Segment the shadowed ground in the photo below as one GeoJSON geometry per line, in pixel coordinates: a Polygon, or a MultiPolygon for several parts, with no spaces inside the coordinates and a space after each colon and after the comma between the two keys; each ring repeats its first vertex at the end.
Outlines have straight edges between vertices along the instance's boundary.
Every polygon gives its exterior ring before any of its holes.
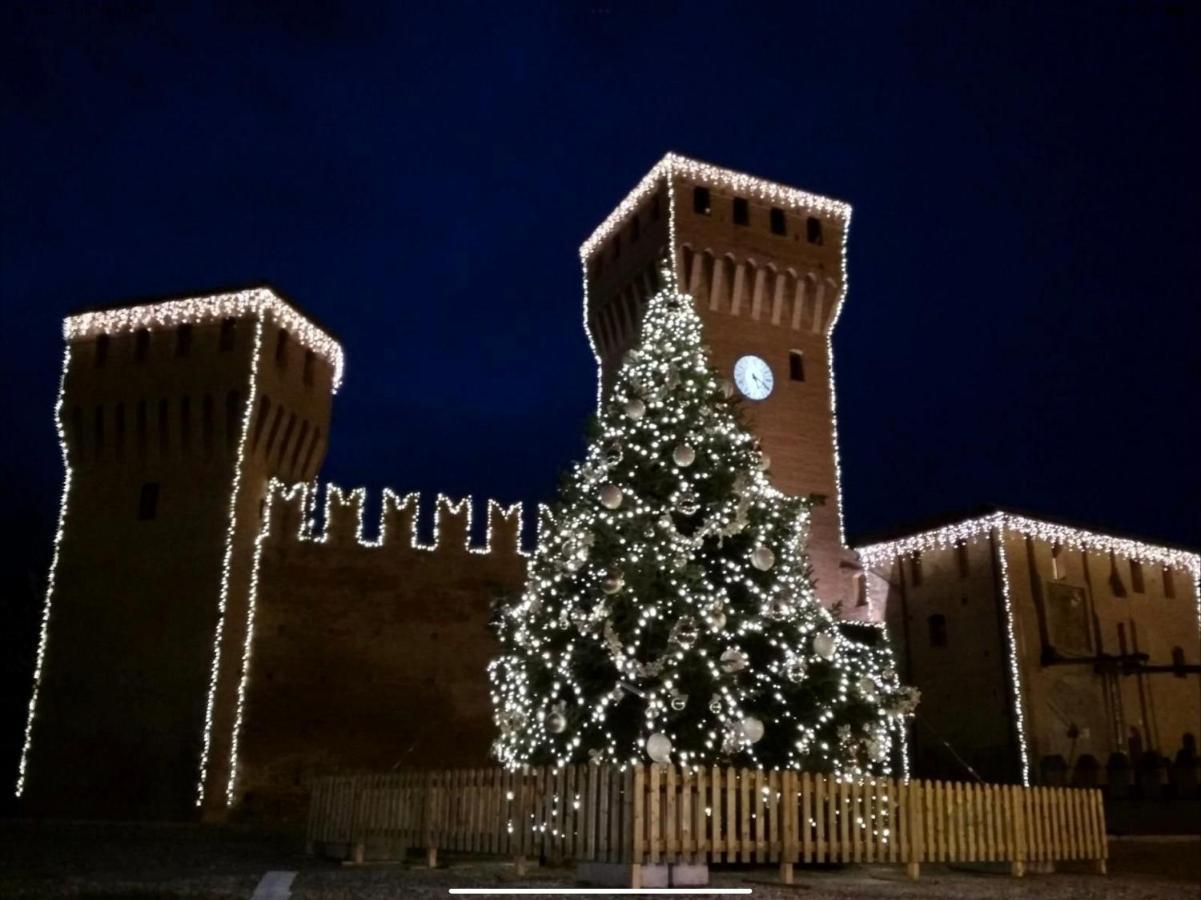
{"type": "MultiPolygon", "coordinates": [[[[574,886],[570,870],[533,868],[520,880],[509,863],[445,856],[449,866],[431,871],[415,863],[350,867],[305,856],[300,833],[183,825],[0,822],[0,898],[126,898],[174,900],[178,898],[249,898],[266,871],[298,871],[292,890],[294,900],[445,898],[450,887],[574,886]]],[[[872,866],[815,869],[797,868],[797,884],[788,888],[775,883],[775,868],[743,867],[715,870],[715,886],[748,886],[759,898],[961,898],[1046,898],[1054,900],[1100,897],[1127,900],[1158,898],[1196,898],[1201,890],[1201,838],[1112,840],[1110,876],[1102,878],[1075,866],[1055,874],[1013,879],[996,867],[958,868],[927,866],[920,881],[909,882],[899,867],[872,866]]]]}

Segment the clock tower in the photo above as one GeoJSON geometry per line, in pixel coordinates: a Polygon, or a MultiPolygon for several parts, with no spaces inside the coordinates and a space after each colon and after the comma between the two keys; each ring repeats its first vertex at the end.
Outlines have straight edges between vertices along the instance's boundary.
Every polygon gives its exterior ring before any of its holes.
{"type": "Polygon", "coordinates": [[[845,291],[845,241],[851,209],[847,204],[671,154],[657,164],[582,245],[586,327],[598,362],[601,392],[608,390],[625,350],[637,343],[642,313],[649,297],[658,289],[660,260],[673,260],[679,286],[694,298],[714,367],[735,385],[751,427],[771,461],[770,478],[783,492],[820,497],[810,527],[809,553],[818,595],[827,607],[840,602],[844,618],[869,619],[861,568],[843,538],[831,338],[845,291]]]}

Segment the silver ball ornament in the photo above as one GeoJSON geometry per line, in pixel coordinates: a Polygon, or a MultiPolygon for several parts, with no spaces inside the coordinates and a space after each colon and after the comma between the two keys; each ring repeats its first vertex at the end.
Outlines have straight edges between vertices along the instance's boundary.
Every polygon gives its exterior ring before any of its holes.
{"type": "Polygon", "coordinates": [[[765,728],[764,723],[759,719],[753,716],[747,716],[740,721],[742,732],[748,742],[754,744],[761,740],[764,734],[765,728]]]}
{"type": "Polygon", "coordinates": [[[623,498],[622,490],[613,484],[607,484],[602,486],[599,492],[600,503],[606,508],[611,510],[615,510],[621,506],[623,498]]]}
{"type": "Polygon", "coordinates": [[[630,400],[625,404],[624,411],[628,418],[635,421],[642,419],[646,411],[645,403],[641,400],[636,398],[630,400]]]}
{"type": "Polygon", "coordinates": [[[766,571],[772,568],[775,563],[775,556],[773,551],[769,548],[765,546],[760,546],[755,548],[751,555],[751,561],[753,566],[760,571],[766,571]]]}
{"type": "Polygon", "coordinates": [[[675,447],[672,456],[673,460],[677,466],[684,467],[691,466],[695,460],[696,456],[696,450],[687,444],[682,444],[675,447]]]}
{"type": "Polygon", "coordinates": [[[665,735],[661,733],[654,733],[646,740],[646,750],[651,760],[657,763],[669,763],[671,758],[672,745],[671,740],[665,735]]]}
{"type": "Polygon", "coordinates": [[[566,718],[561,712],[555,711],[548,716],[546,722],[548,731],[553,734],[561,734],[566,730],[567,724],[566,718]]]}

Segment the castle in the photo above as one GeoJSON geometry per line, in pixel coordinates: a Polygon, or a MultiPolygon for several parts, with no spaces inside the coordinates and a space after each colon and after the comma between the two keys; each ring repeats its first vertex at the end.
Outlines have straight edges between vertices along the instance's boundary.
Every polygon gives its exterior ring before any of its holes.
{"type": "MultiPolygon", "coordinates": [[[[66,472],[16,791],[33,813],[79,817],[295,816],[314,776],[335,770],[485,765],[493,733],[484,669],[495,648],[487,623],[491,595],[520,586],[525,571],[521,505],[383,492],[378,537],[364,539],[365,491],[316,486],[328,442],[331,401],[343,378],[343,350],[329,332],[276,292],[264,288],[94,310],[69,317],[56,417],[66,472]],[[422,503],[434,505],[434,539],[423,542],[417,524],[422,503]],[[473,544],[472,516],[487,516],[486,538],[473,544]]],[[[598,399],[637,336],[642,308],[659,285],[659,261],[673,260],[678,281],[695,299],[714,364],[743,392],[749,423],[771,461],[770,478],[783,491],[816,497],[809,551],[819,597],[850,623],[892,636],[906,677],[927,695],[923,712],[993,779],[1037,778],[1037,757],[1123,749],[1133,728],[1150,750],[1198,732],[1198,558],[1195,554],[1064,528],[1004,512],[852,551],[842,523],[831,335],[845,295],[849,205],[674,155],[655,166],[582,245],[585,328],[598,363],[598,399]],[[1042,703],[1052,695],[1080,712],[1071,748],[1060,735],[1070,732],[1042,703]],[[1132,587],[1123,606],[1108,566],[1132,587]]],[[[937,744],[914,733],[914,759],[937,765],[937,744]]]]}

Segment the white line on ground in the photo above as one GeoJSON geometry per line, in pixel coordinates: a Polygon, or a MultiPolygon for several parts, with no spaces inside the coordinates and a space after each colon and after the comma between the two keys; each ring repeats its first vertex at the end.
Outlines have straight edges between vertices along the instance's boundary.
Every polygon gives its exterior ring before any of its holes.
{"type": "Polygon", "coordinates": [[[297,874],[295,871],[269,871],[263,876],[252,895],[251,900],[288,900],[291,895],[291,885],[297,874]]]}
{"type": "Polygon", "coordinates": [[[448,892],[455,895],[530,895],[544,896],[565,895],[597,895],[602,896],[627,895],[750,895],[753,889],[747,888],[632,888],[619,889],[591,888],[552,889],[530,888],[500,889],[492,888],[451,888],[448,892]]]}

